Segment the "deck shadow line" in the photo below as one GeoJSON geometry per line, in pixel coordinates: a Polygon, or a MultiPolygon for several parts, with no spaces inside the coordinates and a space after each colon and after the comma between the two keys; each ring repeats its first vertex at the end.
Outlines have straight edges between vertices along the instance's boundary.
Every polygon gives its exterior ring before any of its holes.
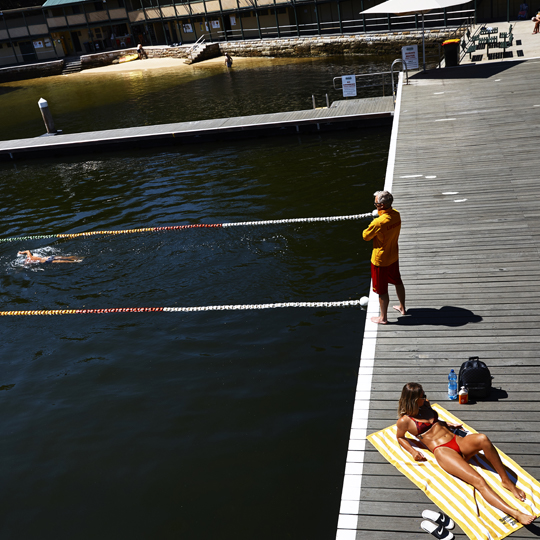
{"type": "Polygon", "coordinates": [[[471,323],[477,323],[483,321],[482,317],[465,308],[453,306],[444,306],[439,309],[433,308],[408,308],[406,316],[399,317],[395,324],[405,326],[419,326],[423,325],[438,326],[459,327],[471,323]]]}
{"type": "Polygon", "coordinates": [[[454,67],[439,69],[435,69],[424,72],[417,73],[409,77],[409,79],[428,80],[463,79],[486,79],[498,75],[504,71],[510,69],[519,63],[523,63],[524,60],[508,61],[491,64],[466,64],[454,67]]]}

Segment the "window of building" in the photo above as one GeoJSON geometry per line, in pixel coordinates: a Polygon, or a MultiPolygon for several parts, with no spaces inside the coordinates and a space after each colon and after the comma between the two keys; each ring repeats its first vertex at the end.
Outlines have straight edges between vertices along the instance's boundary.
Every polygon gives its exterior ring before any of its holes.
{"type": "Polygon", "coordinates": [[[75,14],[80,14],[81,12],[81,10],[80,6],[76,5],[73,5],[72,8],[72,13],[75,14]]]}
{"type": "Polygon", "coordinates": [[[103,11],[103,2],[101,2],[97,1],[99,2],[94,2],[94,7],[95,11],[103,11]]]}

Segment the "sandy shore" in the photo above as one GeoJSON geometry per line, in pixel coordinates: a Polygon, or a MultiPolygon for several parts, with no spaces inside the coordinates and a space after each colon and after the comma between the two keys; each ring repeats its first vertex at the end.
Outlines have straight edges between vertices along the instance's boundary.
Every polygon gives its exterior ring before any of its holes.
{"type": "MultiPolygon", "coordinates": [[[[183,59],[169,58],[152,58],[141,60],[136,60],[121,64],[114,64],[107,66],[85,70],[79,73],[89,75],[93,74],[141,71],[171,68],[188,71],[196,69],[204,69],[206,68],[215,69],[222,66],[225,71],[224,56],[214,58],[190,65],[185,64],[183,59]]],[[[311,61],[311,58],[281,58],[261,57],[255,58],[237,57],[233,57],[234,64],[233,69],[254,67],[264,65],[271,63],[274,65],[297,63],[303,61],[311,61]]]]}

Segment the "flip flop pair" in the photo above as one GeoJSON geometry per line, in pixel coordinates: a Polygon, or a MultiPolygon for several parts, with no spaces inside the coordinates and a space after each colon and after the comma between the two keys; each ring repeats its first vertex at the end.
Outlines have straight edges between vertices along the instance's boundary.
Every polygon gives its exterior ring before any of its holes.
{"type": "Polygon", "coordinates": [[[439,540],[452,540],[454,537],[453,533],[449,532],[449,529],[453,529],[455,525],[454,521],[444,514],[429,510],[424,510],[422,513],[423,520],[420,525],[423,530],[431,534],[439,540]]]}

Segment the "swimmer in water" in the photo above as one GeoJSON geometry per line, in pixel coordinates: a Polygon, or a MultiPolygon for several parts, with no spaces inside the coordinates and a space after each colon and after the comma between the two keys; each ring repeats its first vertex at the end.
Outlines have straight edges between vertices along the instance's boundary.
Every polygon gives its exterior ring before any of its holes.
{"type": "Polygon", "coordinates": [[[56,263],[75,263],[83,261],[81,257],[73,256],[59,256],[41,257],[33,255],[28,249],[23,251],[19,251],[17,255],[26,255],[25,264],[32,264],[39,263],[43,264],[56,263]]]}

